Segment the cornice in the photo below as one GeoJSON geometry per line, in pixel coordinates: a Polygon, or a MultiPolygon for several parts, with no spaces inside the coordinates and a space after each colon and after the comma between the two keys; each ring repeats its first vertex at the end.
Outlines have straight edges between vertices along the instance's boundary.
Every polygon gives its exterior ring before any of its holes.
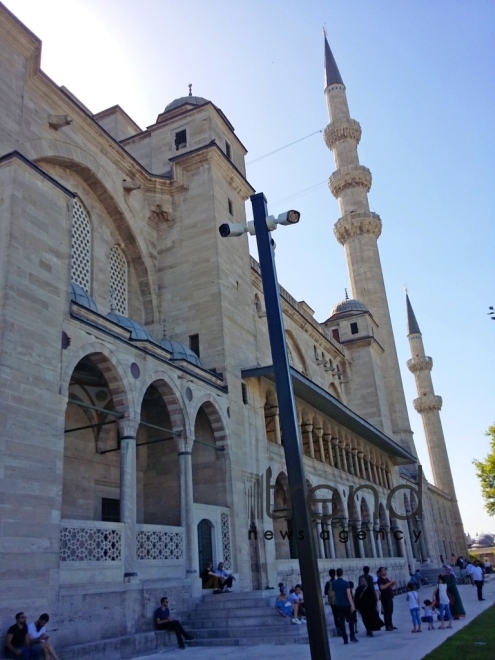
{"type": "Polygon", "coordinates": [[[372,212],[363,212],[361,213],[350,213],[343,216],[334,224],[334,233],[338,242],[343,246],[349,240],[357,236],[368,234],[374,236],[376,240],[380,236],[382,229],[382,223],[379,215],[372,212]]]}
{"type": "Polygon", "coordinates": [[[431,371],[433,367],[433,361],[431,357],[427,356],[419,356],[412,358],[407,361],[407,367],[412,373],[416,373],[422,371],[431,371]]]}
{"type": "Polygon", "coordinates": [[[369,192],[372,182],[372,176],[370,171],[367,167],[360,165],[353,165],[337,169],[329,178],[329,187],[334,197],[339,198],[342,192],[350,188],[360,187],[365,189],[366,192],[369,192]]]}
{"type": "Polygon", "coordinates": [[[350,118],[342,117],[334,120],[324,129],[324,139],[326,144],[329,149],[333,150],[337,142],[346,139],[351,139],[356,142],[356,146],[360,141],[362,132],[360,125],[356,120],[350,118]]]}
{"type": "Polygon", "coordinates": [[[419,397],[413,400],[413,405],[416,411],[421,414],[421,413],[435,411],[440,411],[442,407],[442,397],[438,395],[431,394],[425,396],[419,397]]]}

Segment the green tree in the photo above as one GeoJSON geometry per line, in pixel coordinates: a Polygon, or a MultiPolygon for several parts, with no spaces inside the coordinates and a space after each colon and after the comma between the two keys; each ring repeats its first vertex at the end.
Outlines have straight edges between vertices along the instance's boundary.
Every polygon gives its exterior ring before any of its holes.
{"type": "Polygon", "coordinates": [[[476,468],[476,474],[480,481],[483,498],[485,499],[485,507],[490,515],[495,515],[495,423],[488,428],[488,431],[484,434],[491,438],[490,443],[490,451],[484,460],[480,461],[475,459],[473,462],[476,468]]]}

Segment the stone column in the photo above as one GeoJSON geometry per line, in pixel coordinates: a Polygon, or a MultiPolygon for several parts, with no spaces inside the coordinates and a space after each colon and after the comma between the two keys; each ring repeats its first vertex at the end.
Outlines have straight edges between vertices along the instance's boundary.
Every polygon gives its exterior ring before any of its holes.
{"type": "MultiPolygon", "coordinates": [[[[376,543],[376,547],[377,555],[380,559],[381,558],[383,557],[383,553],[381,543],[381,537],[380,535],[375,539],[376,543]]],[[[379,532],[380,530],[380,522],[377,518],[374,522],[374,533],[379,532]]]]}
{"type": "Polygon", "coordinates": [[[323,429],[320,427],[316,427],[315,431],[318,441],[320,456],[320,461],[326,464],[324,447],[323,440],[323,429]]]}
{"type": "Polygon", "coordinates": [[[347,445],[346,449],[343,451],[347,452],[347,458],[348,470],[351,475],[355,475],[355,472],[353,459],[352,450],[350,445],[347,445]]]}
{"type": "Polygon", "coordinates": [[[360,467],[358,457],[358,452],[357,448],[352,448],[351,451],[353,458],[354,471],[355,475],[359,478],[361,477],[360,471],[360,467]]]}
{"type": "MultiPolygon", "coordinates": [[[[344,518],[342,521],[342,530],[347,532],[349,535],[348,518],[344,518]]],[[[344,544],[345,548],[346,559],[347,558],[351,558],[350,547],[350,545],[349,540],[348,542],[344,544]]]]}
{"type": "MultiPolygon", "coordinates": [[[[365,558],[365,553],[363,541],[361,539],[357,538],[359,553],[360,558],[365,558]]],[[[362,521],[358,520],[355,525],[356,529],[356,531],[358,534],[361,530],[361,522],[362,521]]]]}
{"type": "Polygon", "coordinates": [[[325,559],[325,553],[324,542],[322,538],[321,533],[323,531],[323,527],[321,521],[318,521],[314,523],[316,528],[317,538],[318,552],[320,560],[321,559],[325,559]]]}
{"type": "Polygon", "coordinates": [[[310,423],[304,423],[304,431],[307,435],[308,440],[309,444],[309,449],[310,457],[314,459],[315,457],[313,440],[312,433],[313,425],[310,423]]]}
{"type": "Polygon", "coordinates": [[[276,440],[276,444],[280,445],[282,444],[280,428],[279,417],[279,408],[275,406],[273,415],[274,423],[274,427],[276,440]]]}
{"type": "Polygon", "coordinates": [[[323,438],[326,444],[328,453],[329,461],[330,466],[334,467],[334,463],[333,456],[331,440],[332,438],[331,433],[327,433],[325,434],[324,434],[323,438]]]}
{"type": "Polygon", "coordinates": [[[336,558],[335,544],[333,534],[332,522],[331,520],[327,523],[326,528],[327,529],[329,536],[329,541],[328,539],[330,555],[331,560],[336,558]]]}
{"type": "Polygon", "coordinates": [[[341,449],[342,463],[342,469],[347,472],[348,472],[347,459],[346,460],[345,441],[340,439],[338,445],[341,449]]]}
{"type": "Polygon", "coordinates": [[[362,451],[358,451],[358,458],[360,466],[362,477],[365,481],[367,478],[364,462],[364,452],[362,451]]]}
{"type": "Polygon", "coordinates": [[[184,547],[186,563],[186,576],[192,578],[197,577],[198,571],[196,557],[196,533],[194,519],[193,485],[192,464],[192,450],[194,442],[194,438],[190,437],[177,437],[179,464],[180,496],[181,518],[181,525],[184,530],[184,547]]]}
{"type": "Polygon", "coordinates": [[[373,559],[377,557],[377,551],[375,542],[373,524],[371,523],[367,523],[366,526],[367,534],[371,535],[370,536],[371,546],[373,559]]]}
{"type": "Polygon", "coordinates": [[[396,555],[394,555],[391,541],[390,532],[390,527],[389,525],[385,525],[384,524],[383,529],[385,533],[385,538],[388,550],[389,557],[393,557],[396,555]]]}
{"type": "Polygon", "coordinates": [[[335,447],[336,461],[336,465],[337,469],[341,470],[342,469],[341,464],[341,460],[339,446],[339,441],[337,437],[332,437],[331,441],[333,446],[335,447]]]}
{"type": "Polygon", "coordinates": [[[124,418],[117,421],[120,441],[120,519],[124,526],[122,548],[124,563],[124,580],[128,582],[137,581],[136,546],[136,513],[137,509],[136,482],[136,439],[139,423],[136,419],[124,418]]]}

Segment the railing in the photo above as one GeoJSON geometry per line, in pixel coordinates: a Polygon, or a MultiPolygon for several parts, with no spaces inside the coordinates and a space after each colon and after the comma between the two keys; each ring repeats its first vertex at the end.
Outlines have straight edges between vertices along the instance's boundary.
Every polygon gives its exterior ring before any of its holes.
{"type": "Polygon", "coordinates": [[[143,524],[138,524],[136,538],[136,556],[138,560],[150,560],[159,561],[182,560],[184,557],[184,529],[181,527],[163,526],[143,524]]]}
{"type": "Polygon", "coordinates": [[[122,523],[62,519],[60,530],[60,562],[120,562],[122,558],[122,535],[123,527],[122,523]]]}

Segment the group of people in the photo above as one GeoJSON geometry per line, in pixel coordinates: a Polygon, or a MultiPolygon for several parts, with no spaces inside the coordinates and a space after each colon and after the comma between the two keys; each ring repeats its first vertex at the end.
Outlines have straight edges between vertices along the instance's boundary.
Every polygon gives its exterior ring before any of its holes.
{"type": "Polygon", "coordinates": [[[478,600],[484,600],[482,590],[483,592],[484,579],[485,575],[491,572],[491,566],[489,562],[482,563],[480,560],[476,560],[473,564],[470,560],[465,560],[462,556],[457,559],[456,565],[460,568],[461,577],[464,583],[468,582],[477,588],[478,600]]]}
{"type": "Polygon", "coordinates": [[[202,571],[200,577],[202,581],[202,585],[203,589],[214,588],[213,594],[227,593],[230,592],[233,582],[235,578],[233,574],[226,571],[224,567],[224,563],[220,562],[217,567],[217,569],[213,569],[213,565],[210,561],[202,571]]]}
{"type": "Polygon", "coordinates": [[[279,593],[275,605],[277,610],[285,617],[290,618],[293,624],[301,625],[306,622],[306,613],[304,605],[304,598],[301,586],[299,583],[287,594],[287,589],[283,583],[279,583],[279,593]]]}
{"type": "Polygon", "coordinates": [[[6,636],[4,652],[6,658],[19,660],[59,660],[46,632],[46,625],[49,620],[49,615],[46,613],[41,614],[35,622],[27,623],[27,618],[24,612],[20,612],[15,615],[15,623],[9,628],[6,636]]]}

